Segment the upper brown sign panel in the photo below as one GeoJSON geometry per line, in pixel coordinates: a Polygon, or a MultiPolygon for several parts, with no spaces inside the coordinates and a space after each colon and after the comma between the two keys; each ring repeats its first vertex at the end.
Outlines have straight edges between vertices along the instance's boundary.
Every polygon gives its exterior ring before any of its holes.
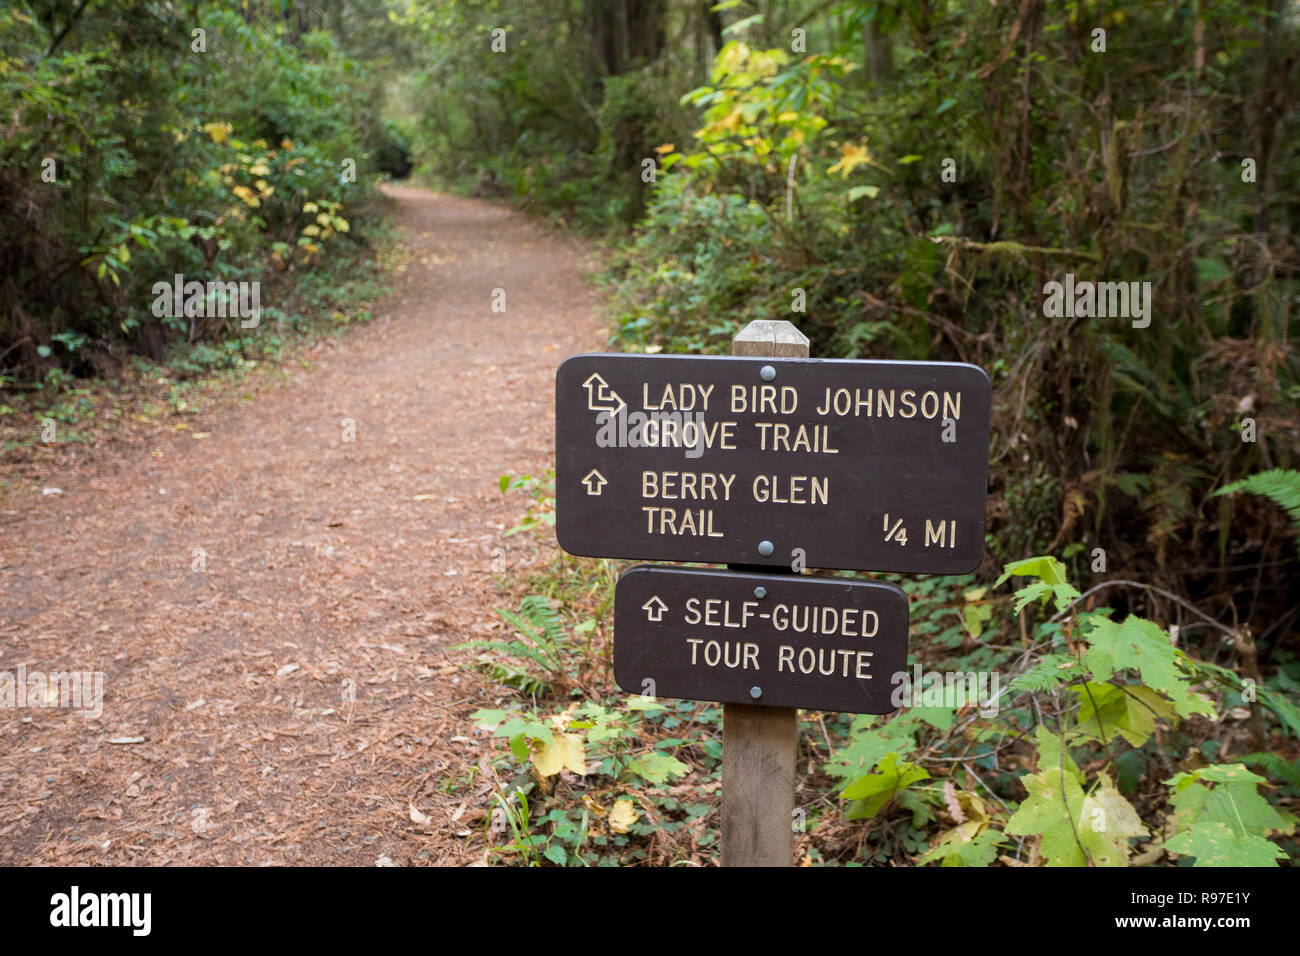
{"type": "Polygon", "coordinates": [[[982,559],[991,396],[989,380],[980,367],[958,363],[733,357],[586,354],[569,357],[557,371],[556,533],[565,551],[585,556],[923,573],[966,573],[982,559]]]}

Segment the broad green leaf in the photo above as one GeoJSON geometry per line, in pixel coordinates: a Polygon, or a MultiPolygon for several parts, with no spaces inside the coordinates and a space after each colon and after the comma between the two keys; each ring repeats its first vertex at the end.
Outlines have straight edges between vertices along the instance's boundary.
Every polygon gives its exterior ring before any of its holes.
{"type": "Polygon", "coordinates": [[[1013,576],[1034,577],[1049,585],[1066,584],[1065,566],[1055,558],[1050,556],[1036,556],[1004,565],[1003,573],[995,583],[995,587],[1000,585],[1013,576]]]}
{"type": "Polygon", "coordinates": [[[493,729],[502,723],[507,718],[507,712],[503,710],[483,709],[478,709],[470,715],[470,719],[480,728],[489,730],[493,729]]]}
{"type": "Polygon", "coordinates": [[[630,697],[626,702],[625,706],[631,711],[644,712],[654,712],[661,711],[666,709],[663,704],[652,698],[648,698],[639,694],[630,697]]]}
{"type": "Polygon", "coordinates": [[[1037,556],[1004,565],[1003,573],[995,583],[995,587],[1014,576],[1037,578],[1036,582],[1017,591],[1015,609],[1017,613],[1035,599],[1041,598],[1045,604],[1049,597],[1053,597],[1058,612],[1064,611],[1079,596],[1079,592],[1067,582],[1064,564],[1051,556],[1037,556]]]}
{"type": "Polygon", "coordinates": [[[1098,773],[1098,785],[1084,798],[1080,820],[1081,839],[1093,853],[1095,863],[1100,866],[1127,866],[1130,851],[1129,838],[1147,836],[1147,830],[1134,808],[1118,791],[1105,773],[1098,773]]]}
{"type": "Polygon", "coordinates": [[[567,853],[564,847],[559,844],[550,844],[543,854],[546,859],[560,866],[565,866],[567,863],[567,853]]]}
{"type": "Polygon", "coordinates": [[[1291,833],[1294,829],[1295,819],[1280,814],[1257,790],[1258,784],[1267,784],[1265,778],[1255,774],[1241,764],[1216,764],[1187,773],[1181,773],[1165,782],[1176,790],[1171,801],[1179,830],[1200,823],[1223,823],[1237,835],[1243,837],[1252,834],[1261,836],[1271,832],[1291,833]]]}
{"type": "Polygon", "coordinates": [[[1085,653],[1085,662],[1099,681],[1107,681],[1117,670],[1138,669],[1146,686],[1165,694],[1171,699],[1178,714],[1185,717],[1198,713],[1212,716],[1215,710],[1208,699],[1192,694],[1188,673],[1180,665],[1181,653],[1173,647],[1166,632],[1153,622],[1130,614],[1121,625],[1100,616],[1089,617],[1085,637],[1090,646],[1085,653]]]}
{"type": "Polygon", "coordinates": [[[990,828],[984,830],[972,839],[944,839],[920,858],[919,862],[923,864],[938,861],[945,867],[959,866],[976,867],[985,867],[993,863],[997,856],[997,848],[1004,838],[999,830],[990,828]]]}
{"type": "Polygon", "coordinates": [[[1087,796],[1074,776],[1057,769],[1029,775],[1021,779],[1030,794],[1006,825],[1006,832],[1015,835],[1037,835],[1041,837],[1040,851],[1048,866],[1111,866],[1126,866],[1129,854],[1128,838],[1146,835],[1146,829],[1132,807],[1113,786],[1106,774],[1100,774],[1098,786],[1087,796]]]}
{"type": "Polygon", "coordinates": [[[963,622],[967,630],[977,640],[983,632],[983,626],[993,616],[993,606],[989,604],[982,604],[968,603],[963,609],[963,622]]]}
{"type": "Polygon", "coordinates": [[[657,750],[629,762],[628,769],[650,783],[657,784],[687,774],[690,770],[689,766],[673,757],[657,750]]]}
{"type": "Polygon", "coordinates": [[[855,801],[845,812],[846,819],[866,819],[872,817],[898,794],[914,783],[929,778],[929,773],[919,766],[909,763],[898,765],[896,753],[889,753],[880,763],[879,772],[864,776],[845,787],[841,794],[843,798],[855,801]]]}
{"type": "Polygon", "coordinates": [[[1064,764],[1066,771],[1080,783],[1084,777],[1069,752],[1068,742],[1063,742],[1060,736],[1053,734],[1044,724],[1038,724],[1035,728],[1035,735],[1038,759],[1037,768],[1040,772],[1044,771],[1055,770],[1064,764]]]}
{"type": "Polygon", "coordinates": [[[1075,730],[1099,742],[1112,742],[1117,734],[1135,748],[1142,746],[1153,734],[1157,717],[1174,723],[1177,716],[1171,704],[1152,689],[1138,685],[1122,686],[1106,683],[1087,683],[1069,689],[1079,697],[1080,705],[1075,730]]]}
{"type": "Polygon", "coordinates": [[[553,735],[551,729],[543,722],[522,717],[516,716],[507,720],[496,728],[494,732],[494,737],[511,737],[520,734],[548,745],[553,742],[553,735]]]}
{"type": "Polygon", "coordinates": [[[515,757],[521,765],[526,765],[530,752],[527,737],[522,733],[518,733],[510,737],[509,742],[510,749],[515,757]]]}
{"type": "Polygon", "coordinates": [[[931,706],[911,707],[908,711],[909,722],[921,721],[940,731],[947,731],[952,725],[956,718],[956,711],[955,707],[931,706]]]}
{"type": "Polygon", "coordinates": [[[1041,597],[1045,601],[1052,594],[1053,586],[1044,582],[1040,581],[1026,586],[1016,591],[1015,596],[1014,610],[1017,614],[1025,607],[1041,597]]]}
{"type": "Polygon", "coordinates": [[[1084,797],[1080,784],[1073,775],[1057,769],[1026,775],[1020,779],[1029,795],[1006,824],[1006,832],[1013,835],[1026,836],[1038,835],[1041,839],[1040,852],[1048,866],[1087,866],[1087,861],[1071,820],[1077,819],[1082,810],[1084,797]]]}
{"type": "Polygon", "coordinates": [[[880,718],[870,715],[858,715],[850,726],[848,743],[835,751],[825,768],[830,774],[843,780],[852,780],[872,770],[889,753],[905,756],[917,748],[911,731],[916,709],[912,708],[893,720],[880,724],[880,718]]]}
{"type": "Polygon", "coordinates": [[[1277,860],[1285,857],[1285,853],[1277,845],[1261,836],[1250,834],[1243,836],[1235,833],[1227,825],[1217,822],[1200,822],[1166,842],[1164,848],[1174,853],[1194,857],[1194,866],[1241,867],[1260,867],[1277,866],[1277,860]]]}

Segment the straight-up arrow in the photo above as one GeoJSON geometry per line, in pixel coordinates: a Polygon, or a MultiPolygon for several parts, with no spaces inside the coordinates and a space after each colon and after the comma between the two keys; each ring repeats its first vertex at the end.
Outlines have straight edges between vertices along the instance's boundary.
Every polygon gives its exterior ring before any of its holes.
{"type": "Polygon", "coordinates": [[[608,483],[602,474],[594,468],[581,480],[587,489],[587,494],[597,496],[601,495],[603,486],[608,483]]]}
{"type": "Polygon", "coordinates": [[[662,620],[664,612],[668,610],[668,606],[659,596],[654,595],[640,607],[647,612],[647,617],[650,622],[658,622],[662,620]]]}

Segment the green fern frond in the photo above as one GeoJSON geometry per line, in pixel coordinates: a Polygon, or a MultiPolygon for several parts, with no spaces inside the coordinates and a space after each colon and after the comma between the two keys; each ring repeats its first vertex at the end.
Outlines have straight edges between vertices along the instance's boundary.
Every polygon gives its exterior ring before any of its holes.
{"type": "Polygon", "coordinates": [[[1275,778],[1294,788],[1300,789],[1300,761],[1290,761],[1276,754],[1264,752],[1258,752],[1246,755],[1240,758],[1243,763],[1262,768],[1275,778]]]}
{"type": "Polygon", "coordinates": [[[564,627],[559,613],[552,605],[549,599],[540,595],[530,595],[521,601],[520,609],[541,632],[540,641],[551,646],[564,638],[564,627]]]}
{"type": "Polygon", "coordinates": [[[1110,338],[1101,340],[1100,349],[1115,365],[1115,372],[1118,378],[1135,392],[1147,396],[1160,413],[1186,424],[1195,420],[1197,408],[1195,400],[1184,382],[1180,380],[1166,381],[1147,365],[1128,347],[1110,338]]]}
{"type": "Polygon", "coordinates": [[[1247,478],[1230,484],[1214,492],[1214,496],[1230,494],[1243,491],[1267,497],[1285,510],[1295,531],[1300,535],[1300,471],[1284,469],[1275,469],[1258,473],[1247,478]]]}

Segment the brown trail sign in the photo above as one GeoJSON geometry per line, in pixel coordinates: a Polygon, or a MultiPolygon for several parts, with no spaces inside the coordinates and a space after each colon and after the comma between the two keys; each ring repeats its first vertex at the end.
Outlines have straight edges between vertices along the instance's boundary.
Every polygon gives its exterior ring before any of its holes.
{"type": "Polygon", "coordinates": [[[808,340],[790,322],[758,320],[747,325],[733,340],[733,358],[591,354],[570,357],[556,377],[556,534],[561,547],[576,555],[738,564],[729,571],[636,567],[621,577],[615,596],[615,673],[624,691],[723,702],[722,865],[788,866],[792,863],[797,741],[796,707],[886,714],[893,674],[906,669],[907,602],[892,585],[795,576],[804,567],[932,573],[966,573],[982,560],[991,390],[984,370],[961,363],[810,360],[808,340]],[[767,567],[786,576],[753,573],[767,567]]]}
{"type": "Polygon", "coordinates": [[[731,357],[586,354],[568,358],[557,372],[556,534],[566,552],[588,556],[946,574],[970,572],[982,560],[991,391],[987,375],[977,366],[955,363],[731,357]]]}
{"type": "Polygon", "coordinates": [[[632,567],[621,576],[616,588],[614,667],[615,680],[625,692],[676,698],[871,714],[892,713],[892,677],[907,667],[908,601],[902,590],[892,584],[805,576],[646,566],[632,567]]]}

